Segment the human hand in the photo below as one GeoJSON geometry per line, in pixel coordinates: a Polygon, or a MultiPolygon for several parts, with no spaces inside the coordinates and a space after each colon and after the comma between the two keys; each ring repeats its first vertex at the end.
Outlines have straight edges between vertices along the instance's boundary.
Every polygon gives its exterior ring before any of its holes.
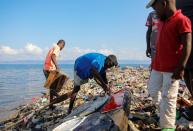
{"type": "Polygon", "coordinates": [[[58,66],[56,69],[57,74],[58,73],[60,72],[60,68],[58,66]]]}
{"type": "Polygon", "coordinates": [[[110,97],[111,93],[111,89],[108,87],[106,91],[107,95],[109,95],[110,97]]]}
{"type": "Polygon", "coordinates": [[[146,52],[146,56],[150,58],[151,58],[151,48],[147,48],[146,52]]]}
{"type": "Polygon", "coordinates": [[[180,67],[176,68],[176,69],[173,74],[172,77],[172,79],[178,80],[183,78],[184,74],[184,68],[183,67],[180,67]]]}

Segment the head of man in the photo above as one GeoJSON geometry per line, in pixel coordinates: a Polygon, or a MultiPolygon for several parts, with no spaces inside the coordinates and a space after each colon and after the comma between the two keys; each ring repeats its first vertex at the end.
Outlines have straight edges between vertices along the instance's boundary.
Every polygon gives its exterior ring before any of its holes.
{"type": "Polygon", "coordinates": [[[151,0],[147,6],[147,8],[150,7],[152,7],[156,12],[161,21],[165,21],[167,19],[171,16],[172,16],[176,9],[176,5],[175,0],[151,0]]]}
{"type": "Polygon", "coordinates": [[[110,68],[114,66],[118,66],[118,64],[117,59],[115,55],[111,55],[107,56],[107,58],[105,60],[105,69],[106,69],[110,68]]]}
{"type": "Polygon", "coordinates": [[[61,51],[63,49],[65,45],[65,41],[63,40],[59,40],[57,43],[57,44],[60,48],[61,51]]]}

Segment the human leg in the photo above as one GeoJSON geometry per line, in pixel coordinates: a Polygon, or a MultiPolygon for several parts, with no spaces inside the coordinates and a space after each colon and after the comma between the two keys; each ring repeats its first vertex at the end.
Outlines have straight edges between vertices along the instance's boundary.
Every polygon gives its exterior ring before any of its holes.
{"type": "Polygon", "coordinates": [[[179,86],[179,80],[175,80],[171,78],[172,74],[173,73],[163,73],[163,80],[162,95],[162,99],[160,105],[160,124],[161,128],[167,128],[172,129],[170,128],[175,128],[176,112],[176,104],[178,92],[179,86]]]}
{"type": "Polygon", "coordinates": [[[162,73],[154,70],[151,71],[150,79],[148,85],[148,89],[149,93],[153,100],[153,102],[158,108],[159,106],[159,105],[161,98],[161,93],[160,91],[162,87],[163,77],[162,73]]]}

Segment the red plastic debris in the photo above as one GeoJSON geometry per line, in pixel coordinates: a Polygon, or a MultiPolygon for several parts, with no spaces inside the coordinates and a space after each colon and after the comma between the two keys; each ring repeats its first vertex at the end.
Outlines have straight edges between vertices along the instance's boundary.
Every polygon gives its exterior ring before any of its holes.
{"type": "Polygon", "coordinates": [[[124,91],[125,90],[121,90],[115,94],[112,95],[110,99],[105,105],[102,109],[101,112],[103,113],[111,111],[117,109],[121,108],[123,105],[124,91]]]}

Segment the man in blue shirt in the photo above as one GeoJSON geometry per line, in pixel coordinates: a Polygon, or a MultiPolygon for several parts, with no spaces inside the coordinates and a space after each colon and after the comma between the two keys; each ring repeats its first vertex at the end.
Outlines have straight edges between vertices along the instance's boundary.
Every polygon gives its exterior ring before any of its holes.
{"type": "Polygon", "coordinates": [[[90,79],[94,78],[97,83],[104,89],[104,91],[110,94],[110,90],[107,85],[108,83],[106,76],[106,70],[114,66],[118,66],[118,64],[116,56],[114,55],[105,56],[105,55],[98,53],[88,53],[76,59],[74,67],[74,88],[71,96],[70,101],[69,107],[68,114],[71,113],[76,96],[79,90],[81,85],[87,83],[88,81],[88,79],[90,79]]]}

